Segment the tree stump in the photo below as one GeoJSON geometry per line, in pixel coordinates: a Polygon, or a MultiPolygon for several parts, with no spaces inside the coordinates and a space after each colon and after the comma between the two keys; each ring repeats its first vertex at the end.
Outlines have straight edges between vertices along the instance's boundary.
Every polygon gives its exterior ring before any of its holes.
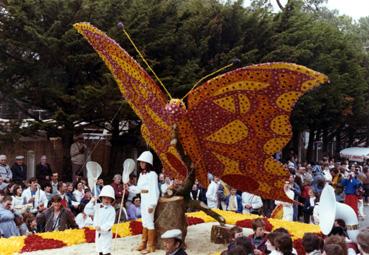
{"type": "Polygon", "coordinates": [[[232,235],[230,229],[232,228],[225,226],[217,225],[213,225],[211,231],[211,242],[215,243],[216,244],[225,244],[229,243],[230,238],[231,240],[232,235]]]}
{"type": "Polygon", "coordinates": [[[161,197],[158,202],[155,212],[155,217],[154,215],[155,222],[155,226],[157,237],[157,244],[158,248],[163,249],[162,244],[160,236],[168,230],[173,229],[180,229],[182,232],[183,241],[184,241],[187,233],[187,222],[185,214],[186,210],[184,201],[183,197],[178,196],[174,196],[169,198],[161,197]]]}

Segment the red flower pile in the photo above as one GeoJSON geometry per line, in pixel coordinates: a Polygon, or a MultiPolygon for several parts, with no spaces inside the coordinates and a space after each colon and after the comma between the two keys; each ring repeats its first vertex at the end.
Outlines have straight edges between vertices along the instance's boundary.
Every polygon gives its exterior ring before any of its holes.
{"type": "Polygon", "coordinates": [[[37,235],[30,235],[25,239],[25,243],[23,248],[22,248],[21,252],[28,252],[40,250],[60,248],[65,246],[67,245],[63,242],[58,240],[50,239],[46,239],[41,237],[37,235]]]}
{"type": "Polygon", "coordinates": [[[204,223],[204,220],[200,218],[194,217],[189,216],[188,218],[186,215],[186,218],[188,226],[193,225],[204,223]]]}

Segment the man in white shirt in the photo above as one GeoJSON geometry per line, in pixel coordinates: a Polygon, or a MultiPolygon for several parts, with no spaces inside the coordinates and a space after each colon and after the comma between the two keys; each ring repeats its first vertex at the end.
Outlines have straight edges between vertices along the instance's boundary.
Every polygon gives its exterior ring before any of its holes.
{"type": "Polygon", "coordinates": [[[31,211],[33,212],[37,212],[37,210],[43,210],[47,208],[48,200],[44,191],[40,189],[36,178],[31,178],[29,181],[29,187],[23,191],[22,196],[23,200],[24,198],[27,204],[32,204],[32,208],[31,211]]]}
{"type": "Polygon", "coordinates": [[[243,192],[242,194],[242,198],[243,214],[248,214],[252,213],[257,214],[259,213],[259,209],[262,208],[263,204],[261,197],[247,192],[243,192]]]}
{"type": "Polygon", "coordinates": [[[323,167],[323,173],[325,180],[329,183],[331,183],[333,178],[330,172],[330,169],[328,164],[325,164],[323,167]]]}
{"type": "Polygon", "coordinates": [[[214,178],[209,185],[206,194],[208,208],[214,209],[218,208],[218,202],[219,204],[218,197],[218,192],[220,180],[219,177],[215,176],[214,177],[214,178]]]}

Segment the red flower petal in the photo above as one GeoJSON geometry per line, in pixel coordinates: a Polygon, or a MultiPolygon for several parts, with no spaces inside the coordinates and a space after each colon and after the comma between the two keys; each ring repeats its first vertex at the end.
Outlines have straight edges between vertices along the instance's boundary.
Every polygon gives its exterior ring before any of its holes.
{"type": "Polygon", "coordinates": [[[95,241],[95,230],[93,229],[88,228],[84,228],[85,238],[87,243],[94,243],[95,241]]]}
{"type": "Polygon", "coordinates": [[[244,219],[246,220],[237,221],[235,225],[243,228],[252,228],[252,224],[253,220],[249,219],[244,219]]]}
{"type": "Polygon", "coordinates": [[[273,226],[269,221],[267,218],[263,218],[263,220],[265,224],[265,230],[269,232],[272,231],[273,227],[273,226]]]}
{"type": "Polygon", "coordinates": [[[196,217],[189,216],[188,218],[186,215],[186,218],[188,226],[193,225],[204,223],[204,220],[200,218],[196,217]]]}
{"type": "MultiPolygon", "coordinates": [[[[236,226],[238,226],[244,228],[252,228],[252,224],[253,220],[251,219],[247,219],[239,221],[236,222],[236,226]]],[[[263,221],[265,225],[265,230],[269,232],[272,231],[273,227],[273,225],[269,222],[267,218],[262,218],[263,221]]]]}
{"type": "Polygon", "coordinates": [[[305,251],[302,244],[302,239],[300,238],[293,241],[293,246],[296,250],[298,254],[299,255],[305,255],[305,251]]]}
{"type": "Polygon", "coordinates": [[[131,221],[129,227],[131,231],[132,235],[137,235],[142,234],[143,229],[142,224],[142,222],[136,221],[131,221]]]}

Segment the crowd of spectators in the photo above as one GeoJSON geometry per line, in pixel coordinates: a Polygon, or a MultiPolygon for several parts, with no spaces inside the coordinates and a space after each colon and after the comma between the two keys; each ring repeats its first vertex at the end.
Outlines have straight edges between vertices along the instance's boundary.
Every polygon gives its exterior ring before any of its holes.
{"type": "Polygon", "coordinates": [[[264,222],[262,219],[257,219],[252,222],[253,233],[249,235],[244,235],[242,228],[236,226],[231,229],[231,237],[228,244],[228,248],[221,253],[223,255],[261,255],[265,254],[278,255],[298,255],[297,249],[298,249],[308,255],[353,255],[357,254],[366,255],[369,251],[369,228],[364,228],[359,231],[356,244],[349,240],[346,235],[344,227],[340,226],[337,222],[329,235],[324,237],[315,233],[305,233],[302,240],[302,244],[294,243],[291,236],[287,230],[283,228],[278,228],[270,232],[266,232],[264,222]]]}
{"type": "MultiPolygon", "coordinates": [[[[58,173],[52,170],[46,156],[42,156],[36,167],[35,177],[27,179],[27,167],[24,163],[24,156],[17,156],[13,165],[9,167],[6,155],[0,155],[0,236],[7,237],[18,235],[26,235],[39,232],[62,230],[70,228],[81,228],[92,225],[93,221],[92,216],[87,213],[84,207],[93,197],[98,196],[104,184],[104,179],[98,179],[96,187],[91,191],[87,185],[87,180],[78,175],[84,173],[76,171],[75,182],[65,182],[59,179],[58,173]]],[[[209,187],[204,187],[196,181],[193,186],[190,195],[191,199],[202,201],[212,208],[217,208],[246,214],[251,213],[270,217],[277,204],[283,207],[283,219],[291,221],[301,221],[315,224],[319,224],[319,197],[326,182],[334,187],[337,201],[346,203],[354,209],[360,219],[365,217],[363,207],[368,204],[369,184],[369,177],[368,166],[354,163],[350,165],[348,161],[335,162],[326,158],[316,164],[298,163],[292,157],[285,165],[291,175],[285,186],[285,191],[288,196],[297,202],[292,204],[280,201],[268,200],[247,192],[241,192],[229,186],[216,176],[209,175],[209,187]]],[[[120,221],[133,220],[141,217],[140,202],[140,195],[134,193],[130,186],[136,184],[138,175],[132,174],[127,185],[123,185],[121,175],[117,173],[109,183],[113,187],[116,199],[115,207],[118,212],[122,199],[123,204],[120,221]]],[[[273,247],[277,250],[285,249],[285,255],[290,251],[288,233],[276,234],[274,230],[263,243],[262,253],[269,246],[268,251],[273,247]],[[281,246],[281,242],[287,247],[281,246]]],[[[159,177],[159,191],[164,195],[170,186],[181,186],[183,181],[170,178],[160,172],[159,177]]],[[[337,246],[328,245],[320,246],[320,251],[330,252],[338,250],[337,246]]],[[[232,245],[227,254],[237,254],[232,251],[240,248],[240,246],[246,245],[246,241],[240,239],[240,245],[232,245]]],[[[256,239],[251,241],[252,248],[259,247],[258,242],[259,235],[256,231],[256,239]]]]}

